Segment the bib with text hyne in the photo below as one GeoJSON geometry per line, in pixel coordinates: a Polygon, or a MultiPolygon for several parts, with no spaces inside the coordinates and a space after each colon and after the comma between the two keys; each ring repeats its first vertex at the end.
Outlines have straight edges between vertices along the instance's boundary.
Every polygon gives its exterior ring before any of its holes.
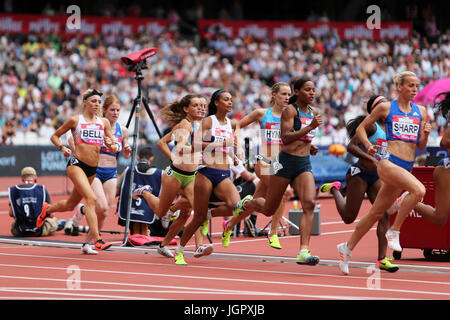
{"type": "Polygon", "coordinates": [[[267,144],[271,144],[278,145],[282,144],[281,136],[280,123],[265,123],[265,127],[263,130],[264,140],[267,144]]]}

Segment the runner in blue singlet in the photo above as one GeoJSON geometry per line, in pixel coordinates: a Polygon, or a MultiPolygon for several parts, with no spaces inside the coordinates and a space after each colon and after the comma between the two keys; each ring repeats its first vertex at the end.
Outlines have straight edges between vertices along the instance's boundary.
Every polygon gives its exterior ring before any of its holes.
{"type": "Polygon", "coordinates": [[[381,103],[357,128],[356,135],[368,151],[369,156],[377,153],[377,147],[370,142],[367,136],[366,129],[380,119],[385,121],[386,138],[388,142],[387,153],[378,163],[377,170],[379,177],[383,184],[373,205],[368,212],[359,222],[349,240],[338,245],[338,252],[340,256],[339,267],[344,274],[349,274],[348,265],[352,251],[364,235],[368,232],[375,222],[381,219],[388,208],[392,205],[404,189],[410,192],[405,198],[391,227],[386,233],[389,247],[396,251],[402,251],[399,241],[399,236],[401,225],[408,214],[423,197],[425,193],[425,187],[411,172],[414,161],[416,147],[422,149],[426,146],[431,127],[426,121],[426,109],[411,102],[418,92],[419,80],[413,72],[405,71],[396,75],[394,79],[398,92],[398,99],[394,101],[381,103]]]}
{"type": "MultiPolygon", "coordinates": [[[[387,150],[387,142],[382,120],[379,120],[367,129],[368,138],[371,144],[377,146],[378,150],[375,156],[370,156],[362,146],[359,140],[355,135],[356,129],[366,116],[360,116],[355,119],[350,120],[347,124],[347,129],[350,140],[347,151],[359,159],[349,169],[346,176],[346,197],[345,199],[340,190],[340,182],[327,183],[321,186],[320,191],[332,194],[334,198],[338,212],[345,223],[350,224],[354,222],[360,210],[362,202],[366,193],[371,203],[373,204],[380,189],[382,183],[377,174],[377,163],[383,157],[387,150]]],[[[378,249],[378,257],[376,264],[379,268],[390,272],[394,272],[398,270],[398,266],[392,264],[386,256],[387,243],[385,235],[389,227],[389,217],[386,212],[383,217],[379,222],[377,227],[378,249]]],[[[368,101],[366,107],[369,115],[380,103],[389,101],[381,95],[372,95],[368,101]]]]}

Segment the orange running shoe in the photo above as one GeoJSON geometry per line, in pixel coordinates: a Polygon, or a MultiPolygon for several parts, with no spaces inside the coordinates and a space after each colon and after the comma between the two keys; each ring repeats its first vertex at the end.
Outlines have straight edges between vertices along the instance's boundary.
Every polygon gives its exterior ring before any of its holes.
{"type": "Polygon", "coordinates": [[[45,202],[44,203],[42,207],[42,210],[36,221],[36,226],[39,228],[44,224],[45,220],[48,215],[47,214],[47,209],[50,205],[49,203],[45,202]]]}
{"type": "Polygon", "coordinates": [[[113,244],[109,243],[105,243],[102,239],[100,239],[96,241],[95,245],[95,249],[99,251],[105,250],[109,248],[113,244]]]}

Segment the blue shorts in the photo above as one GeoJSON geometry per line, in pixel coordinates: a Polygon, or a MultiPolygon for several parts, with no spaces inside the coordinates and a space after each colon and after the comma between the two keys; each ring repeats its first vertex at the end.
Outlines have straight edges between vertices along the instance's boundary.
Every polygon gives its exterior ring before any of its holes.
{"type": "Polygon", "coordinates": [[[115,178],[117,178],[117,167],[98,167],[97,170],[96,177],[103,183],[104,183],[109,180],[115,178]]]}
{"type": "Polygon", "coordinates": [[[305,172],[312,172],[312,167],[310,161],[310,156],[297,156],[286,153],[283,151],[281,151],[272,162],[271,167],[271,174],[273,174],[293,181],[296,177],[305,172]]]}
{"type": "Polygon", "coordinates": [[[230,178],[230,170],[222,170],[208,167],[205,167],[198,169],[197,173],[200,173],[206,177],[210,180],[213,186],[213,188],[219,184],[222,181],[227,178],[230,178]]]}
{"type": "Polygon", "coordinates": [[[437,165],[440,166],[442,165],[443,166],[448,169],[450,169],[450,158],[442,158],[437,165]]]}
{"type": "Polygon", "coordinates": [[[393,163],[401,167],[410,172],[412,171],[415,161],[407,161],[396,156],[392,154],[389,154],[388,160],[393,163]]]}
{"type": "Polygon", "coordinates": [[[379,180],[379,177],[376,171],[372,171],[366,170],[360,167],[356,164],[353,164],[348,170],[346,174],[352,176],[357,176],[359,177],[367,183],[369,187],[379,180]]]}

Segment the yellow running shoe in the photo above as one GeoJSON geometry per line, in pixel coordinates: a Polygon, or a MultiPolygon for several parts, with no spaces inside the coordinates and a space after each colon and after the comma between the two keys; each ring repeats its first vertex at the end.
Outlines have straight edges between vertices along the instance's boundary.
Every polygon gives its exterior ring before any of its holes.
{"type": "Polygon", "coordinates": [[[278,249],[282,249],[282,247],[279,241],[279,239],[277,235],[275,234],[268,238],[269,244],[272,248],[278,249]]]}
{"type": "Polygon", "coordinates": [[[386,258],[380,259],[382,260],[377,260],[376,265],[379,269],[387,271],[392,273],[397,271],[399,269],[398,265],[395,265],[390,262],[390,261],[394,259],[390,258],[384,257],[386,258]]]}
{"type": "Polygon", "coordinates": [[[321,193],[322,192],[331,194],[331,191],[333,187],[339,190],[341,186],[341,183],[339,181],[335,181],[337,182],[323,184],[320,188],[321,193]]]}
{"type": "Polygon", "coordinates": [[[309,250],[302,250],[298,255],[296,259],[296,263],[299,264],[312,265],[316,265],[318,264],[320,260],[318,256],[312,256],[309,250]]]}
{"type": "Polygon", "coordinates": [[[206,219],[202,225],[200,227],[200,231],[202,235],[202,236],[206,236],[208,234],[209,220],[210,219],[206,219]]]}
{"type": "Polygon", "coordinates": [[[224,221],[223,226],[222,243],[223,247],[228,247],[230,242],[230,239],[232,231],[231,229],[229,230],[227,230],[227,223],[228,222],[224,221]]]}
{"type": "Polygon", "coordinates": [[[187,265],[187,264],[184,259],[183,253],[181,252],[177,252],[174,258],[175,260],[175,264],[178,265],[187,265]]]}
{"type": "Polygon", "coordinates": [[[233,209],[233,211],[232,213],[234,217],[239,217],[245,210],[244,206],[247,201],[253,200],[253,196],[252,195],[248,195],[246,196],[238,202],[236,204],[233,209]]]}

